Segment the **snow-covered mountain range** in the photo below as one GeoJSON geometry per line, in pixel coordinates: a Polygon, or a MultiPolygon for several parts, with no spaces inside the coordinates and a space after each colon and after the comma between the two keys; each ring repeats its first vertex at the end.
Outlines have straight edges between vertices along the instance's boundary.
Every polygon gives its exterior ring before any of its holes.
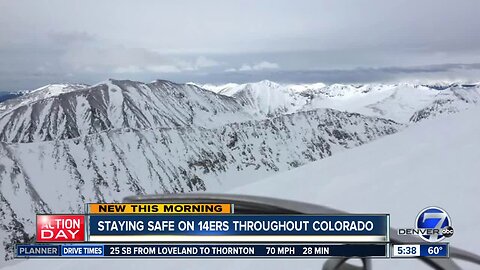
{"type": "Polygon", "coordinates": [[[445,83],[441,84],[415,84],[411,83],[351,85],[339,84],[326,85],[321,83],[307,84],[280,84],[269,81],[262,81],[255,83],[214,85],[209,84],[200,86],[225,95],[233,97],[259,115],[275,115],[319,108],[330,108],[345,111],[356,112],[367,115],[386,118],[403,123],[416,122],[437,114],[457,112],[473,106],[480,102],[480,84],[445,83]]]}
{"type": "Polygon", "coordinates": [[[209,191],[221,191],[249,183],[322,159],[400,131],[419,122],[442,114],[470,110],[480,102],[480,84],[456,84],[424,85],[416,84],[326,85],[321,83],[294,85],[264,81],[246,84],[207,85],[181,84],[160,80],[149,83],[121,80],[109,80],[92,86],[80,84],[50,85],[28,92],[17,98],[0,103],[0,233],[0,239],[7,249],[0,251],[2,257],[11,258],[12,243],[27,241],[34,236],[33,220],[37,212],[69,213],[81,211],[85,202],[114,202],[133,194],[209,191]]]}
{"type": "MultiPolygon", "coordinates": [[[[469,206],[479,205],[478,193],[480,186],[478,179],[478,163],[480,159],[480,149],[478,141],[480,134],[480,108],[473,109],[453,115],[445,115],[416,124],[405,130],[370,143],[294,169],[276,174],[258,181],[227,190],[228,193],[255,195],[294,200],[323,205],[353,213],[390,213],[392,225],[397,228],[411,227],[419,210],[426,206],[434,205],[442,207],[448,211],[454,223],[455,233],[449,240],[452,246],[479,254],[480,250],[475,237],[480,216],[472,214],[469,206]]],[[[227,269],[321,269],[325,260],[250,260],[242,259],[220,260],[172,260],[161,260],[161,269],[194,269],[198,270],[227,269]]],[[[160,260],[137,260],[115,259],[104,260],[92,259],[72,260],[54,260],[38,259],[21,262],[6,268],[6,270],[39,269],[114,269],[123,270],[136,268],[149,269],[158,269],[160,260]]],[[[417,259],[393,259],[391,260],[372,260],[372,269],[403,269],[428,270],[433,268],[417,259]]],[[[464,269],[478,269],[474,264],[457,262],[464,269]]]]}
{"type": "Polygon", "coordinates": [[[242,116],[243,111],[240,105],[232,98],[216,94],[206,90],[190,85],[180,85],[165,81],[156,81],[149,84],[127,81],[110,80],[90,87],[82,85],[50,85],[31,92],[18,99],[9,100],[0,107],[0,141],[9,142],[22,142],[45,141],[60,139],[68,139],[113,129],[131,128],[140,130],[154,128],[167,128],[193,126],[209,126],[222,124],[234,119],[243,120],[249,119],[247,115],[242,116]]]}

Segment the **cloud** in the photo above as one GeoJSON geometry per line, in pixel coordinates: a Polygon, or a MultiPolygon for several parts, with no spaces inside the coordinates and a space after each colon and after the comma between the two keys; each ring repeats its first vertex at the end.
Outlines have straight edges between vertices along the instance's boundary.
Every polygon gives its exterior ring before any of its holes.
{"type": "Polygon", "coordinates": [[[61,57],[61,61],[68,67],[77,71],[82,71],[87,67],[94,68],[95,70],[107,72],[112,71],[115,73],[130,73],[149,72],[166,73],[188,71],[197,71],[214,67],[220,65],[216,60],[202,56],[194,57],[188,56],[166,55],[145,49],[138,49],[127,48],[120,46],[111,46],[106,48],[91,46],[77,46],[73,49],[68,48],[61,57]]]}
{"type": "Polygon", "coordinates": [[[169,65],[157,65],[155,66],[147,66],[145,70],[157,73],[174,73],[181,72],[181,71],[177,66],[169,65]]]}
{"type": "Polygon", "coordinates": [[[224,64],[213,57],[204,55],[166,54],[145,48],[132,48],[104,41],[93,35],[82,32],[75,31],[73,32],[55,32],[30,40],[15,40],[0,44],[0,90],[20,90],[36,88],[51,83],[81,82],[90,84],[110,78],[146,80],[150,80],[166,78],[168,74],[199,72],[207,72],[224,64]]]}
{"type": "Polygon", "coordinates": [[[221,65],[221,63],[213,59],[205,57],[206,56],[199,56],[194,60],[181,60],[177,62],[177,68],[181,71],[197,71],[202,69],[206,69],[214,67],[221,65]]]}
{"type": "Polygon", "coordinates": [[[68,70],[72,72],[89,72],[122,74],[155,73],[174,73],[186,71],[199,71],[220,65],[219,62],[209,57],[203,56],[168,55],[142,48],[129,48],[112,44],[103,45],[93,38],[82,33],[56,33],[51,40],[53,42],[60,42],[64,45],[59,53],[57,59],[50,59],[53,61],[58,60],[63,70],[68,70]]]}
{"type": "Polygon", "coordinates": [[[62,46],[83,43],[87,43],[91,42],[98,41],[98,40],[95,36],[83,31],[74,31],[70,32],[52,32],[48,33],[47,37],[56,44],[61,44],[62,46]]]}
{"type": "Polygon", "coordinates": [[[254,70],[261,70],[278,69],[279,67],[279,65],[278,64],[265,61],[263,61],[261,62],[256,64],[251,68],[254,70]]]}
{"type": "Polygon", "coordinates": [[[194,67],[197,69],[203,68],[214,67],[220,65],[220,63],[212,59],[210,59],[204,56],[200,56],[195,60],[194,67]]]}
{"type": "Polygon", "coordinates": [[[240,71],[250,71],[254,69],[249,65],[245,64],[244,64],[237,70],[240,71]]]}
{"type": "Polygon", "coordinates": [[[279,65],[276,63],[274,63],[266,61],[262,61],[253,65],[244,64],[242,65],[238,68],[230,68],[223,70],[226,72],[242,72],[255,71],[270,70],[279,69],[279,65]]]}
{"type": "MultiPolygon", "coordinates": [[[[378,68],[363,68],[344,69],[300,70],[286,70],[278,69],[253,72],[242,72],[237,69],[229,69],[222,72],[207,74],[209,75],[191,74],[188,75],[188,80],[200,83],[226,83],[230,82],[245,83],[254,81],[267,80],[290,83],[312,83],[317,82],[330,83],[351,83],[355,84],[368,83],[376,83],[415,82],[426,83],[438,81],[450,81],[471,83],[474,82],[480,82],[480,63],[450,63],[446,64],[415,66],[393,66],[378,68]]],[[[169,79],[176,80],[183,80],[181,74],[177,74],[180,76],[173,76],[169,79]]]]}
{"type": "Polygon", "coordinates": [[[113,70],[114,73],[122,74],[127,73],[139,73],[143,70],[136,66],[128,66],[126,67],[118,67],[113,70]]]}
{"type": "Polygon", "coordinates": [[[431,67],[402,70],[402,67],[451,63],[480,63],[480,35],[471,34],[480,27],[476,12],[480,9],[480,1],[426,0],[422,1],[402,0],[400,4],[396,1],[375,0],[363,1],[300,0],[296,1],[278,0],[273,6],[271,1],[239,0],[185,1],[147,1],[141,4],[124,1],[106,0],[102,1],[84,0],[81,5],[61,0],[50,0],[47,5],[42,1],[0,1],[0,8],[3,12],[0,21],[0,87],[8,89],[36,88],[44,83],[77,81],[91,83],[113,76],[130,79],[172,78],[181,81],[190,81],[199,78],[207,81],[222,80],[235,81],[256,77],[281,76],[276,74],[287,74],[289,79],[298,81],[303,80],[380,80],[410,76],[443,76],[448,72],[452,76],[474,76],[477,70],[458,68],[435,72],[439,67],[431,67]],[[247,17],[244,11],[244,6],[251,6],[247,17]],[[72,14],[88,14],[88,16],[77,16],[72,21],[72,14]],[[158,17],[158,10],[166,11],[158,17]],[[328,70],[339,70],[337,75],[328,70]],[[390,71],[384,67],[394,67],[390,71]]]}
{"type": "Polygon", "coordinates": [[[119,74],[135,74],[148,72],[159,73],[174,73],[181,72],[181,71],[178,67],[170,65],[155,65],[147,66],[142,68],[137,66],[132,65],[130,66],[122,67],[118,67],[113,69],[113,72],[119,74]]]}

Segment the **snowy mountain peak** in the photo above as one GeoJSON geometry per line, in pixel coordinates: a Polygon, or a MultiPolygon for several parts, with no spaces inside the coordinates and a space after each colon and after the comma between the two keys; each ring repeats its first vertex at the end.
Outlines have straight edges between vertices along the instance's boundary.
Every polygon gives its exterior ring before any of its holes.
{"type": "Polygon", "coordinates": [[[249,85],[261,85],[269,87],[276,88],[280,87],[280,84],[269,80],[263,80],[261,81],[260,81],[256,83],[252,83],[249,85]]]}
{"type": "Polygon", "coordinates": [[[29,92],[29,94],[37,94],[41,93],[46,97],[55,96],[63,93],[67,93],[73,91],[74,91],[88,87],[88,85],[84,84],[48,84],[48,85],[38,88],[29,92]]]}
{"type": "Polygon", "coordinates": [[[302,92],[312,92],[317,91],[321,89],[326,87],[327,85],[323,83],[319,82],[318,83],[304,84],[288,84],[286,87],[292,90],[292,91],[301,93],[302,92]]]}
{"type": "Polygon", "coordinates": [[[425,84],[406,82],[391,84],[374,83],[370,84],[335,84],[327,85],[322,83],[304,84],[281,84],[269,81],[260,81],[260,82],[235,85],[216,86],[217,92],[223,95],[234,97],[254,115],[269,116],[321,108],[330,108],[386,118],[405,123],[419,121],[440,114],[458,112],[480,103],[480,84],[475,84],[440,82],[433,84],[425,84]]]}
{"type": "Polygon", "coordinates": [[[149,83],[127,80],[110,79],[91,86],[76,84],[63,84],[49,85],[32,91],[20,97],[0,103],[0,142],[28,142],[69,138],[112,129],[132,128],[136,129],[167,128],[198,126],[210,127],[234,122],[275,117],[283,114],[327,108],[390,119],[402,123],[417,122],[441,114],[458,112],[480,104],[480,84],[426,85],[408,83],[352,85],[348,84],[338,84],[326,85],[322,83],[293,85],[276,83],[268,80],[243,84],[230,84],[215,86],[213,92],[208,90],[209,85],[200,86],[192,83],[180,84],[165,80],[157,80],[149,83]]]}
{"type": "Polygon", "coordinates": [[[21,95],[17,98],[8,100],[0,104],[0,116],[6,112],[11,111],[26,105],[63,94],[72,92],[87,88],[89,86],[85,84],[51,84],[29,91],[23,91],[21,95]]]}
{"type": "MultiPolygon", "coordinates": [[[[44,140],[33,143],[0,143],[0,181],[0,212],[4,214],[0,220],[0,241],[6,243],[26,242],[34,233],[34,213],[72,213],[82,211],[86,202],[118,202],[128,195],[175,193],[211,190],[239,185],[248,181],[255,181],[273,173],[290,169],[369,142],[383,136],[395,133],[406,126],[388,120],[328,109],[320,109],[283,115],[266,119],[243,121],[236,113],[230,117],[238,121],[213,128],[207,128],[193,125],[169,128],[97,130],[79,135],[71,139],[64,133],[57,133],[57,139],[53,141],[44,140]]],[[[85,102],[84,108],[96,111],[113,103],[100,103],[101,106],[92,106],[108,98],[108,93],[96,89],[93,96],[83,96],[92,103],[76,99],[72,102],[85,102]]],[[[0,257],[12,258],[13,246],[6,246],[7,254],[0,248],[0,257]]],[[[195,106],[196,96],[185,96],[196,111],[202,109],[195,106]]],[[[179,102],[170,111],[178,110],[186,113],[179,102]]],[[[210,110],[209,100],[203,100],[204,107],[210,110]]],[[[108,120],[97,117],[98,126],[108,120]]],[[[150,112],[144,110],[145,118],[149,118],[150,112]]],[[[221,114],[221,107],[216,107],[217,114],[221,114]]],[[[127,114],[124,118],[131,119],[134,115],[127,114]]],[[[26,139],[21,132],[19,139],[26,139]]],[[[111,122],[116,119],[110,115],[111,122]]],[[[122,89],[129,88],[120,84],[122,89]]],[[[146,101],[141,99],[140,104],[146,101]]],[[[151,106],[156,103],[147,103],[151,106]]]]}
{"type": "MultiPolygon", "coordinates": [[[[148,84],[127,80],[109,80],[90,87],[83,88],[79,91],[66,92],[60,95],[51,96],[47,99],[42,95],[38,95],[33,98],[29,95],[11,101],[16,101],[18,106],[9,106],[8,101],[2,104],[4,110],[0,112],[0,141],[7,142],[27,142],[74,138],[83,135],[115,129],[131,128],[135,129],[168,128],[195,126],[201,126],[205,127],[219,125],[234,121],[251,119],[233,98],[222,96],[194,86],[177,84],[172,82],[159,80],[148,84]]],[[[47,89],[43,89],[37,93],[43,93],[47,89]]]]}

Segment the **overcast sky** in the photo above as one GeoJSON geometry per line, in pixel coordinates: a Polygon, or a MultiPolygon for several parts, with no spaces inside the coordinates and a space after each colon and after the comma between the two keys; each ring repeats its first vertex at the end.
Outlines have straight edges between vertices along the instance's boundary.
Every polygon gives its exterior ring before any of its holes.
{"type": "Polygon", "coordinates": [[[356,83],[376,81],[419,80],[466,80],[480,81],[480,17],[480,0],[311,0],[254,0],[250,1],[228,0],[151,0],[83,0],[79,1],[67,0],[0,0],[0,90],[28,89],[55,82],[75,82],[94,83],[110,78],[150,81],[159,78],[181,82],[194,81],[204,83],[241,82],[268,79],[287,82],[349,82],[356,83]]]}

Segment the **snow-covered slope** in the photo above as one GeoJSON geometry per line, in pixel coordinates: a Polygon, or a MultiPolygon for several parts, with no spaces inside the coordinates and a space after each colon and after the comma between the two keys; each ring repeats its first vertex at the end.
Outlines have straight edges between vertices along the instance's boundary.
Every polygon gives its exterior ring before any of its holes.
{"type": "Polygon", "coordinates": [[[388,120],[325,109],[280,116],[272,119],[234,123],[211,129],[195,127],[142,130],[125,129],[91,134],[72,139],[29,143],[8,144],[0,142],[0,210],[4,216],[0,223],[0,236],[3,243],[12,243],[33,235],[33,218],[37,212],[81,212],[86,202],[119,202],[123,197],[134,194],[171,193],[224,189],[254,181],[278,171],[284,171],[331,155],[342,150],[360,145],[385,135],[393,134],[404,126],[388,120]],[[11,228],[19,222],[25,227],[11,228]]]}
{"type": "Polygon", "coordinates": [[[441,114],[458,112],[475,106],[480,103],[480,84],[461,84],[455,83],[426,85],[409,83],[393,84],[372,84],[358,85],[338,84],[326,85],[321,83],[313,84],[280,84],[269,81],[259,81],[261,82],[236,85],[204,85],[203,87],[221,94],[234,97],[255,114],[270,116],[288,112],[288,113],[319,108],[329,108],[391,119],[401,123],[415,122],[441,114]]]}
{"type": "Polygon", "coordinates": [[[290,113],[303,110],[302,109],[308,101],[308,96],[302,95],[302,91],[312,91],[325,86],[324,84],[304,85],[306,84],[292,85],[284,85],[266,80],[254,83],[241,84],[211,85],[203,85],[204,88],[220,94],[233,97],[239,102],[251,113],[258,116],[268,116],[270,117],[286,113],[290,113]]]}
{"type": "MultiPolygon", "coordinates": [[[[36,212],[79,212],[88,201],[117,201],[128,195],[149,193],[211,191],[221,191],[256,181],[306,164],[296,170],[242,189],[246,192],[319,202],[344,210],[390,212],[411,224],[414,215],[428,200],[449,210],[449,206],[432,199],[436,195],[428,193],[404,209],[409,218],[400,214],[402,203],[389,188],[414,195],[429,188],[441,195],[450,190],[460,192],[461,186],[443,190],[424,179],[463,177],[467,180],[465,191],[478,190],[478,184],[472,183],[470,172],[478,162],[478,144],[471,139],[478,136],[477,104],[480,100],[480,84],[419,85],[415,84],[377,85],[328,85],[320,84],[284,85],[266,81],[251,84],[216,86],[217,94],[191,84],[177,84],[166,81],[156,81],[148,84],[129,81],[110,80],[93,86],[50,86],[0,104],[4,108],[0,116],[0,164],[0,238],[9,252],[14,242],[25,242],[33,236],[33,220],[36,212]],[[372,143],[372,147],[356,147],[406,128],[406,126],[378,116],[409,122],[408,130],[398,135],[372,143]],[[351,202],[361,199],[360,190],[374,194],[356,205],[351,202]],[[352,201],[341,200],[336,189],[344,190],[352,201]],[[387,198],[389,203],[377,210],[378,200],[387,198]],[[446,113],[466,111],[470,112],[444,118],[446,113]],[[308,164],[330,156],[312,166],[308,164]]],[[[456,208],[457,202],[452,202],[454,212],[463,213],[456,208]]],[[[244,261],[232,267],[249,266],[244,261]]],[[[318,269],[318,264],[304,264],[318,269]]],[[[218,267],[226,265],[215,263],[218,267]]]]}
{"type": "Polygon", "coordinates": [[[90,87],[85,85],[50,85],[28,92],[26,95],[0,103],[0,142],[27,142],[74,138],[83,135],[107,130],[123,128],[132,128],[140,130],[152,128],[169,128],[183,126],[201,126],[212,127],[222,125],[226,123],[273,117],[284,114],[323,108],[328,108],[390,119],[403,123],[416,122],[442,114],[462,111],[480,104],[480,84],[451,84],[445,85],[391,84],[346,85],[338,84],[326,85],[321,83],[313,84],[280,84],[266,80],[255,83],[216,85],[205,85],[201,86],[216,92],[207,91],[193,84],[177,84],[166,81],[156,81],[148,84],[130,81],[111,80],[90,87]]]}
{"type": "Polygon", "coordinates": [[[480,83],[475,85],[454,85],[437,95],[435,100],[420,110],[416,111],[410,118],[410,122],[417,122],[443,114],[448,114],[460,112],[479,105],[480,103],[480,83]]]}
{"type": "Polygon", "coordinates": [[[476,108],[469,111],[425,121],[395,134],[356,148],[284,173],[277,174],[264,180],[233,190],[233,193],[251,194],[298,200],[320,204],[355,213],[390,213],[392,226],[399,228],[413,226],[416,215],[420,210],[428,206],[439,206],[447,210],[452,218],[455,234],[449,241],[455,246],[480,254],[480,249],[476,240],[477,228],[480,218],[475,209],[480,203],[480,183],[479,178],[480,152],[480,109],[476,108]]]}
{"type": "Polygon", "coordinates": [[[47,87],[36,90],[18,100],[10,100],[13,105],[4,103],[4,114],[0,113],[0,141],[7,142],[27,142],[74,138],[79,136],[107,130],[125,128],[141,129],[158,128],[168,128],[193,125],[202,126],[216,126],[230,122],[252,119],[242,112],[242,107],[232,98],[215,94],[194,86],[177,84],[166,81],[157,81],[147,84],[131,81],[110,80],[91,87],[86,87],[79,89],[56,87],[47,87]]]}
{"type": "MultiPolygon", "coordinates": [[[[276,197],[326,205],[339,209],[356,213],[391,213],[392,225],[398,227],[412,227],[417,212],[426,206],[437,205],[447,209],[452,218],[456,234],[451,239],[451,244],[480,254],[475,236],[480,216],[471,211],[474,206],[479,204],[478,193],[480,186],[478,179],[478,164],[480,164],[480,149],[478,140],[480,133],[479,109],[473,109],[469,111],[425,121],[398,133],[287,172],[277,174],[258,182],[234,189],[229,192],[276,197]]],[[[120,270],[136,268],[149,269],[157,269],[160,262],[162,269],[290,269],[320,269],[324,260],[81,260],[28,260],[6,268],[6,270],[34,269],[116,269],[120,270]]],[[[431,269],[417,260],[373,260],[373,269],[431,269]]]]}
{"type": "Polygon", "coordinates": [[[28,91],[24,91],[18,92],[20,97],[15,99],[10,100],[1,104],[0,105],[0,117],[4,112],[12,110],[19,107],[24,106],[37,101],[60,95],[61,94],[70,92],[86,88],[89,85],[83,84],[50,84],[34,90],[28,91]]]}
{"type": "Polygon", "coordinates": [[[477,105],[480,101],[480,84],[472,86],[454,85],[450,85],[440,90],[427,85],[406,84],[384,85],[364,85],[360,86],[338,85],[332,85],[317,92],[312,94],[311,102],[305,108],[321,108],[326,107],[340,110],[355,111],[363,114],[387,118],[403,123],[414,122],[445,113],[451,113],[461,111],[477,105]],[[423,113],[428,110],[430,113],[423,113]]]}
{"type": "Polygon", "coordinates": [[[186,84],[188,84],[196,86],[201,88],[206,89],[215,93],[219,93],[225,91],[227,91],[232,88],[239,86],[240,85],[236,83],[218,84],[220,85],[212,84],[198,84],[191,82],[190,82],[186,84]]]}

